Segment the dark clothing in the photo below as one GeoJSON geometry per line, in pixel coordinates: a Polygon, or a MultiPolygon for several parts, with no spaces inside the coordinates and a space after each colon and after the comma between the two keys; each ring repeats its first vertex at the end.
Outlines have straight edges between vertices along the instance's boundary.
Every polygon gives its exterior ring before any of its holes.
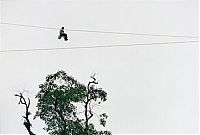
{"type": "Polygon", "coordinates": [[[61,39],[63,37],[66,42],[68,39],[67,35],[68,34],[64,33],[64,29],[60,29],[60,30],[59,34],[58,39],[61,39]]]}
{"type": "Polygon", "coordinates": [[[60,34],[58,37],[58,39],[61,39],[63,37],[66,42],[68,39],[67,34],[63,33],[64,34],[60,34]]]}

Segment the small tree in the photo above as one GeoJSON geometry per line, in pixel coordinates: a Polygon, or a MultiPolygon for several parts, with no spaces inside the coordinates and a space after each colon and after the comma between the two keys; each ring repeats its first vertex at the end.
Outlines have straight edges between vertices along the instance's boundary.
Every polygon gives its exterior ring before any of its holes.
{"type": "MultiPolygon", "coordinates": [[[[94,116],[94,112],[92,110],[93,108],[91,107],[92,101],[94,105],[96,101],[98,104],[102,104],[100,103],[103,102],[107,100],[107,94],[102,88],[98,88],[94,86],[99,83],[96,80],[95,75],[93,75],[92,77],[91,75],[92,81],[89,81],[88,85],[87,86],[86,92],[86,96],[84,100],[83,100],[85,111],[84,109],[85,119],[85,132],[87,135],[102,134],[111,134],[111,132],[107,131],[101,131],[97,132],[94,128],[94,125],[88,121],[94,116]]],[[[106,123],[106,119],[109,117],[105,114],[107,113],[104,113],[100,115],[100,124],[105,127],[106,123]]]]}
{"type": "MultiPolygon", "coordinates": [[[[52,135],[111,135],[111,132],[107,131],[96,131],[94,124],[90,122],[91,118],[95,115],[92,109],[91,104],[96,102],[99,104],[107,100],[107,93],[100,88],[96,88],[95,85],[98,84],[95,77],[91,76],[92,80],[86,86],[80,83],[72,77],[67,75],[64,71],[58,71],[57,73],[53,74],[47,76],[45,83],[39,86],[40,90],[36,96],[38,99],[37,110],[36,114],[34,118],[39,117],[43,120],[47,126],[44,129],[52,135]],[[78,118],[78,112],[76,103],[84,105],[84,118],[78,118]]],[[[104,126],[106,125],[106,120],[108,116],[104,113],[100,115],[100,124],[104,126]]]]}
{"type": "Polygon", "coordinates": [[[31,114],[29,111],[30,104],[30,100],[28,97],[28,102],[20,91],[20,93],[19,94],[15,94],[16,97],[19,97],[19,101],[18,104],[21,104],[25,106],[25,116],[22,116],[24,119],[25,120],[24,123],[23,123],[27,130],[29,134],[30,135],[36,135],[31,131],[31,127],[32,125],[29,119],[29,115],[31,114]]]}

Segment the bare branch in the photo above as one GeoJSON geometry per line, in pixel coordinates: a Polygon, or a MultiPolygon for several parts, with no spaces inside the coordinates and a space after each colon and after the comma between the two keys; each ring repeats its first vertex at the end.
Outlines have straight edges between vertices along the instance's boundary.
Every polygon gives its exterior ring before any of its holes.
{"type": "Polygon", "coordinates": [[[27,106],[29,109],[30,105],[30,99],[28,97],[28,104],[27,106]]]}
{"type": "Polygon", "coordinates": [[[19,93],[21,94],[16,94],[13,96],[19,97],[19,103],[17,104],[21,104],[25,105],[26,113],[25,111],[25,116],[21,116],[25,119],[24,123],[23,123],[29,133],[29,135],[36,135],[31,131],[30,127],[31,129],[32,124],[30,123],[29,116],[30,112],[29,114],[30,100],[28,97],[28,105],[26,101],[26,100],[21,92],[19,93]]]}
{"type": "Polygon", "coordinates": [[[88,120],[90,120],[93,116],[93,114],[91,110],[89,110],[90,116],[89,115],[88,120]]]}
{"type": "Polygon", "coordinates": [[[91,105],[91,102],[89,102],[88,107],[89,105],[89,110],[90,116],[88,118],[89,121],[93,116],[91,105]]]}
{"type": "Polygon", "coordinates": [[[89,77],[93,79],[92,83],[97,84],[98,84],[98,82],[95,77],[95,74],[94,74],[91,76],[89,77]]]}
{"type": "Polygon", "coordinates": [[[99,115],[96,113],[92,111],[92,113],[96,115],[98,118],[99,119],[100,119],[99,115]]]}

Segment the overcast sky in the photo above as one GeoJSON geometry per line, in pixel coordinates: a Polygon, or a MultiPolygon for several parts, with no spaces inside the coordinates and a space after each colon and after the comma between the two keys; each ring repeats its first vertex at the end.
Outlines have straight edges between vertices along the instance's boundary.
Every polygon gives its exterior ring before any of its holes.
{"type": "MultiPolygon", "coordinates": [[[[24,112],[24,108],[16,103],[19,101],[12,95],[19,91],[28,90],[30,94],[26,94],[32,99],[31,109],[34,113],[36,102],[34,96],[39,90],[38,85],[44,82],[47,75],[57,72],[59,70],[65,70],[68,74],[73,76],[79,81],[83,83],[87,83],[91,74],[96,72],[96,76],[99,81],[99,86],[105,89],[108,93],[108,100],[103,107],[96,111],[104,111],[108,113],[109,117],[106,129],[111,131],[116,134],[121,133],[194,133],[198,132],[198,43],[186,43],[184,44],[172,44],[166,45],[144,46],[109,48],[83,49],[44,51],[12,52],[0,53],[0,133],[27,133],[23,125],[23,120],[21,116],[24,112]]],[[[1,22],[13,23],[58,28],[62,26],[69,29],[78,29],[140,33],[193,36],[198,36],[198,0],[19,0],[1,0],[1,22]]],[[[160,42],[181,41],[190,41],[195,39],[180,38],[122,35],[95,33],[88,33],[67,31],[69,39],[67,42],[57,39],[58,34],[57,30],[4,25],[0,25],[1,33],[1,50],[20,49],[72,47],[86,46],[127,44],[160,42]]],[[[41,128],[45,125],[38,119],[33,122],[33,131],[36,133],[47,133],[41,128]]]]}

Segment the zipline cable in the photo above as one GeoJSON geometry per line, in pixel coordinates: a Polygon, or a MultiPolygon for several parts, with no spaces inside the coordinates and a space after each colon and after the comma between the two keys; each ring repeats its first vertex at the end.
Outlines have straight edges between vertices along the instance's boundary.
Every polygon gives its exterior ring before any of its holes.
{"type": "MultiPolygon", "coordinates": [[[[127,35],[131,35],[146,36],[151,36],[164,37],[185,38],[198,38],[200,37],[191,36],[187,36],[173,35],[169,35],[157,34],[153,34],[139,33],[123,32],[106,31],[90,30],[73,29],[72,29],[66,29],[64,30],[71,31],[80,32],[95,33],[113,34],[127,35]]],[[[0,24],[5,25],[13,25],[17,26],[30,27],[34,28],[47,29],[55,30],[59,30],[59,28],[47,27],[41,26],[37,26],[31,25],[21,24],[11,23],[1,22],[0,24]]]]}
{"type": "Polygon", "coordinates": [[[173,42],[162,42],[146,43],[140,43],[130,44],[126,44],[110,45],[94,46],[82,46],[72,47],[66,48],[68,47],[62,48],[43,48],[27,49],[23,49],[19,50],[21,49],[15,50],[0,50],[0,53],[17,52],[26,52],[41,51],[45,51],[60,50],[78,49],[86,49],[101,48],[110,48],[125,47],[141,46],[147,46],[158,45],[162,46],[163,45],[178,44],[182,44],[189,43],[200,42],[198,41],[175,41],[173,42]]]}

